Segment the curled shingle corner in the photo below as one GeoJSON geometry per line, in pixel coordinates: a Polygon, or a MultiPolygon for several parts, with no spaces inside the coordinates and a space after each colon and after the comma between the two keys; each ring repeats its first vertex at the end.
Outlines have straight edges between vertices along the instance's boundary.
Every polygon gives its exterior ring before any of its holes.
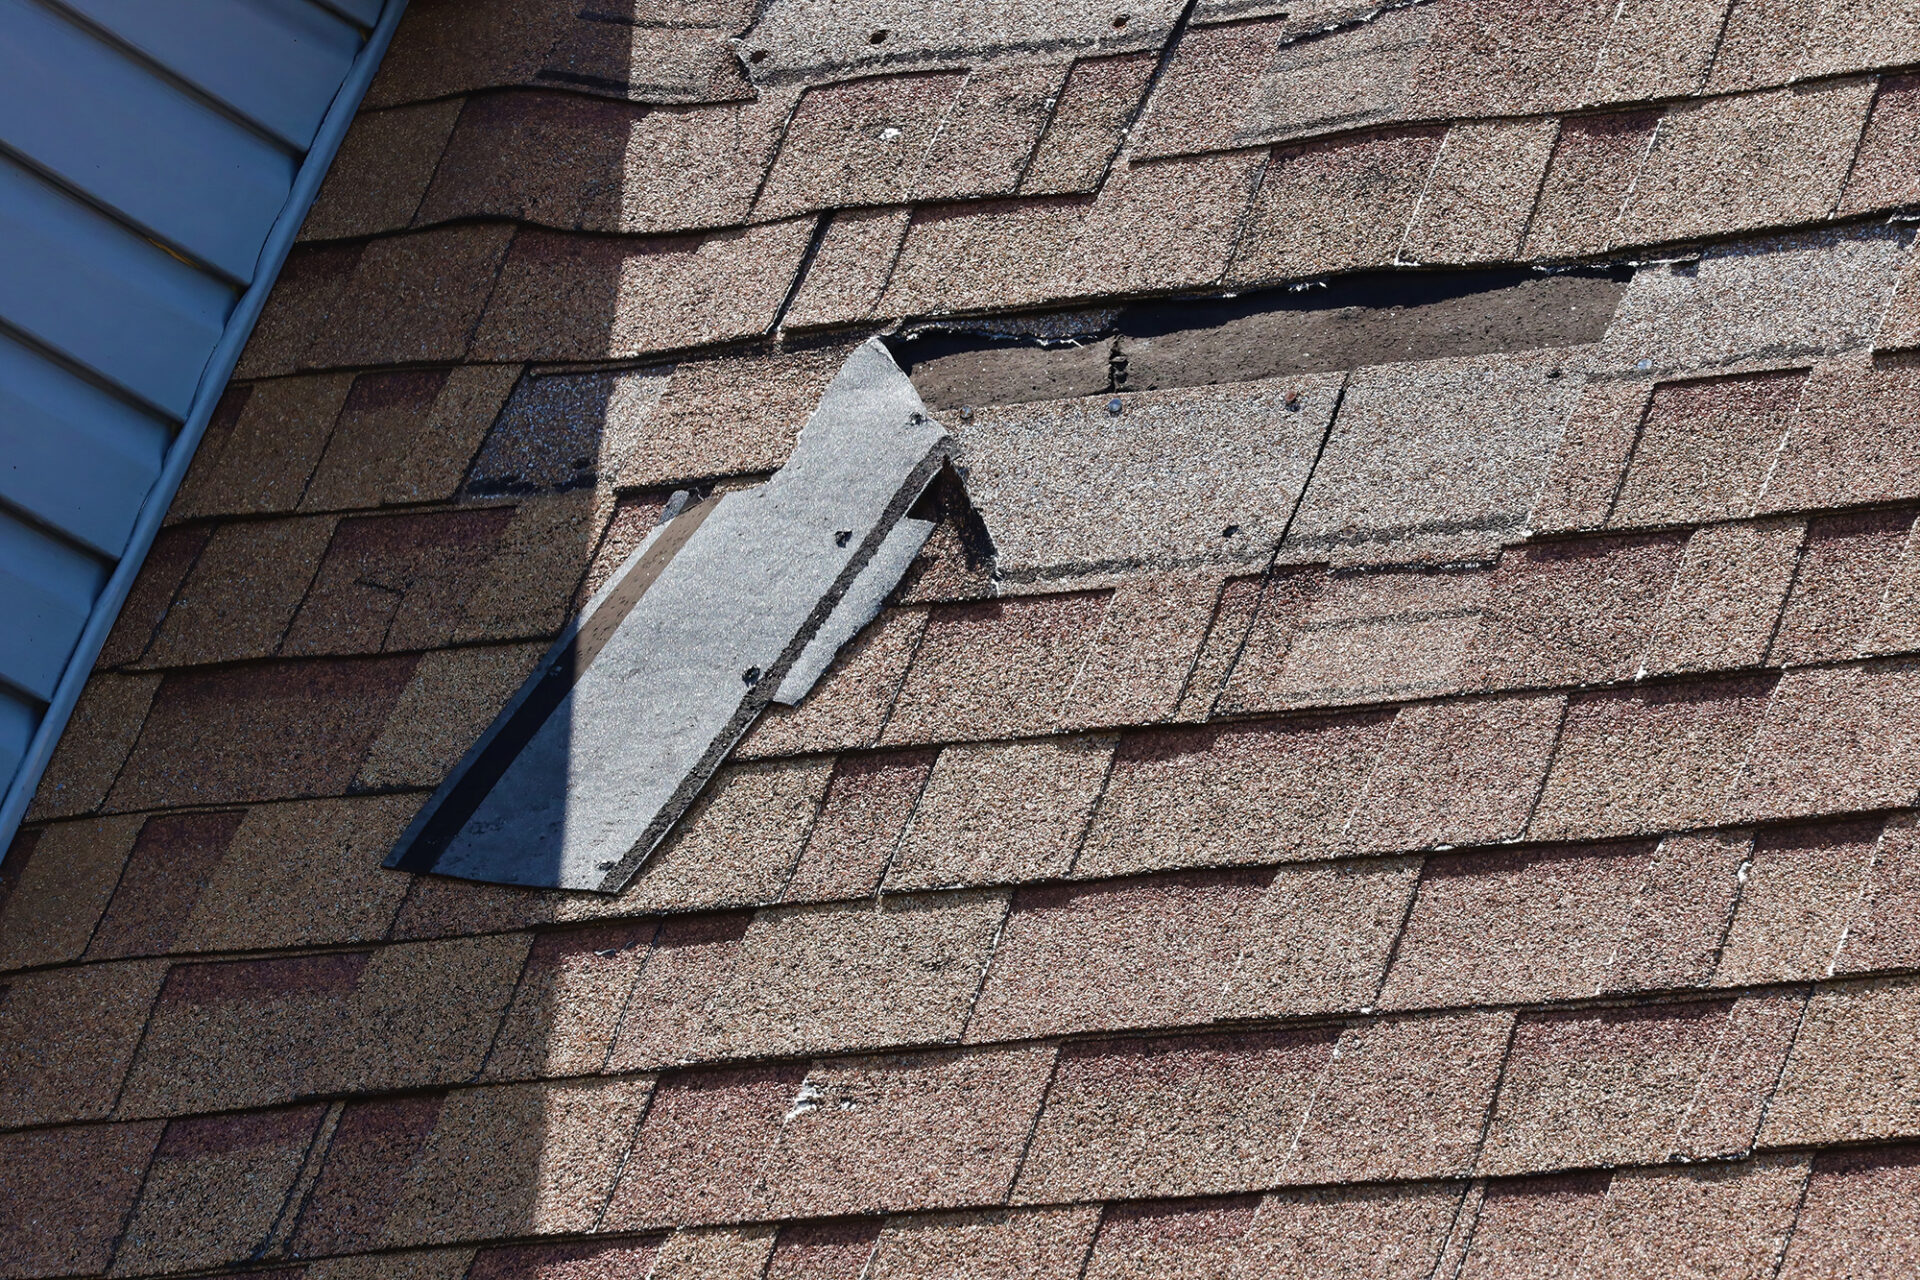
{"type": "Polygon", "coordinates": [[[855,350],[801,431],[791,459],[765,484],[689,506],[656,529],[601,590],[405,832],[386,866],[493,882],[613,892],[624,886],[688,807],[758,713],[772,700],[792,705],[805,695],[838,651],[879,609],[934,526],[910,512],[947,461],[949,439],[883,345],[872,340],[855,350]]]}

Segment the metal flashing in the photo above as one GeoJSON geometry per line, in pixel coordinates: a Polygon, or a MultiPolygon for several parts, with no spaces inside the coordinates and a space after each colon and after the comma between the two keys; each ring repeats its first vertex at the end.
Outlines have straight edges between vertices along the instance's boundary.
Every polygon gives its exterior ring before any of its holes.
{"type": "Polygon", "coordinates": [[[621,889],[683,814],[766,704],[804,696],[842,644],[876,613],[933,527],[909,514],[947,460],[948,437],[877,339],[856,349],[802,429],[791,459],[764,484],[702,502],[657,527],[549,651],[540,667],[424,807],[386,862],[388,867],[500,883],[608,892],[621,889]]]}

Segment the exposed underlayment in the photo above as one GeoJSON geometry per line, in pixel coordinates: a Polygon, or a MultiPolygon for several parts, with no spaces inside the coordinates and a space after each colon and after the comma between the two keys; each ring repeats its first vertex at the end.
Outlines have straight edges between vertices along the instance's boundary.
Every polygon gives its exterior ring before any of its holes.
{"type": "Polygon", "coordinates": [[[1119,14],[1067,3],[922,6],[415,0],[0,878],[0,1280],[256,1275],[272,1280],[1536,1280],[1905,1280],[1920,1242],[1920,53],[1913,0],[1439,0],[1408,6],[1217,1],[1119,14]],[[876,333],[907,365],[956,455],[893,536],[926,539],[864,628],[880,579],[858,576],[829,616],[784,679],[677,826],[617,894],[540,889],[381,869],[378,863],[582,612],[674,511],[681,531],[779,473],[835,374],[876,333]],[[739,54],[779,28],[791,61],[739,54]]]}
{"type": "Polygon", "coordinates": [[[933,528],[929,521],[905,519],[943,463],[945,435],[877,340],[856,349],[800,432],[792,457],[765,485],[721,495],[664,521],[631,554],[415,819],[385,865],[498,883],[618,892],[676,823],[769,700],[797,703],[842,645],[878,611],[933,528]]]}

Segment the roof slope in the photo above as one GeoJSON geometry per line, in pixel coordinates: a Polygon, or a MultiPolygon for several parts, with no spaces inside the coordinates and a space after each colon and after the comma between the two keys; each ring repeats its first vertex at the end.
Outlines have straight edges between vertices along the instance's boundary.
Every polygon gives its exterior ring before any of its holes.
{"type": "Polygon", "coordinates": [[[819,6],[686,0],[630,22],[562,0],[415,0],[0,877],[0,1238],[0,1274],[496,1277],[1427,1277],[1904,1275],[1919,1244],[1920,568],[1920,309],[1907,208],[1920,204],[1912,6],[1713,1],[1155,6],[1098,35],[1084,6],[1003,5],[996,28],[929,32],[905,5],[819,6]],[[533,892],[380,870],[395,838],[582,602],[654,525],[674,489],[752,484],[776,468],[848,349],[897,322],[893,340],[964,456],[967,483],[889,607],[799,707],[763,717],[677,834],[618,896],[533,892]]]}

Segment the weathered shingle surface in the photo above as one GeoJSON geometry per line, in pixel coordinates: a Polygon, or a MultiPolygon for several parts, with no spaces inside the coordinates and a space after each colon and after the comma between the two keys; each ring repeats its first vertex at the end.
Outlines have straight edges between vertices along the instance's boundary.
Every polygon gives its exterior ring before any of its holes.
{"type": "Polygon", "coordinates": [[[1632,0],[1158,3],[1126,13],[1072,0],[943,6],[730,1],[414,0],[0,874],[0,1278],[246,1273],[281,1280],[815,1280],[993,1278],[1887,1277],[1920,1263],[1920,317],[1920,12],[1904,0],[1632,0]],[[849,346],[888,329],[959,445],[965,485],[894,598],[799,707],[768,713],[630,889],[607,898],[386,873],[378,861],[575,609],[646,535],[674,490],[749,484],[776,468],[849,346]]]}

